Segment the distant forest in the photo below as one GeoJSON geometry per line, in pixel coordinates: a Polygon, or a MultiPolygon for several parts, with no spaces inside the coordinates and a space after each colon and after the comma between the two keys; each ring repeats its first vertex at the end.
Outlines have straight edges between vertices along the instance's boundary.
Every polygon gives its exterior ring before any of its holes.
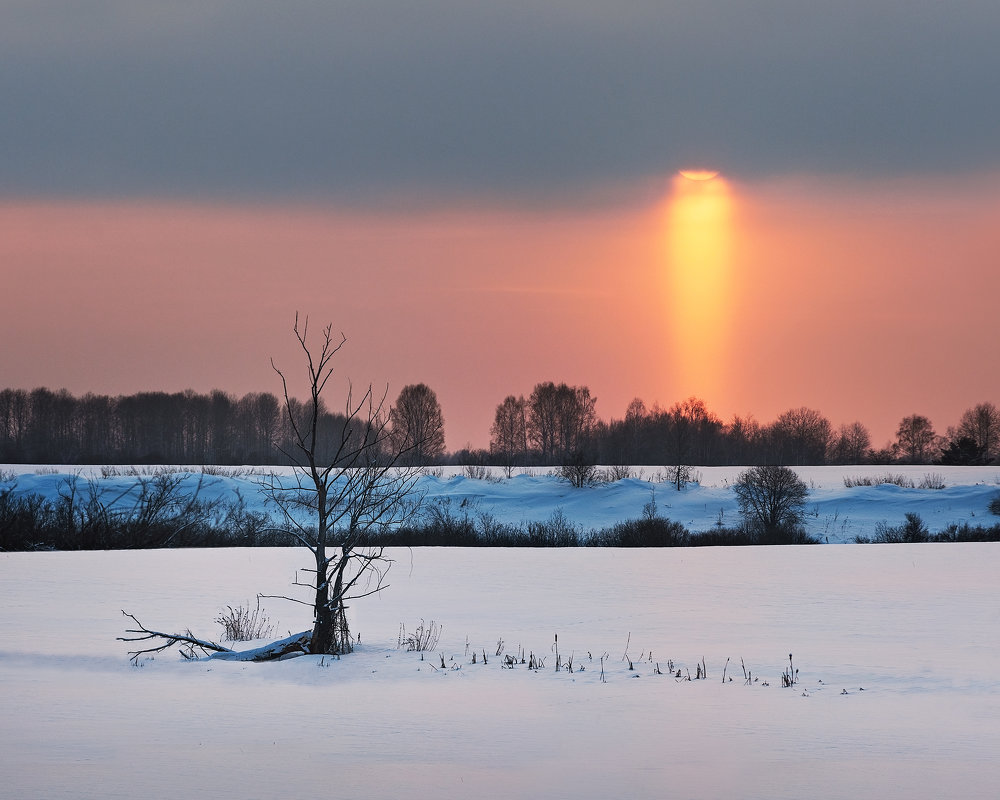
{"type": "MultiPolygon", "coordinates": [[[[594,413],[595,399],[586,387],[538,383],[529,397],[508,395],[497,407],[488,449],[444,452],[444,416],[433,392],[423,384],[405,387],[388,413],[392,428],[422,444],[409,449],[419,464],[493,465],[509,468],[565,464],[577,461],[614,465],[801,465],[881,463],[991,464],[1000,456],[1000,413],[992,402],[971,407],[941,436],[926,417],[916,414],[903,418],[890,446],[874,450],[868,430],[860,421],[835,428],[820,412],[807,408],[791,409],[766,425],[748,417],[723,421],[695,397],[666,408],[647,408],[639,398],[631,402],[623,419],[599,420],[594,413]]],[[[218,390],[208,394],[148,392],[113,397],[92,394],[76,397],[66,391],[6,389],[0,391],[0,463],[105,464],[279,465],[287,462],[281,451],[291,452],[292,442],[283,399],[269,393],[252,393],[237,397],[218,390]]],[[[326,411],[320,424],[331,431],[344,424],[344,416],[326,411]]]]}

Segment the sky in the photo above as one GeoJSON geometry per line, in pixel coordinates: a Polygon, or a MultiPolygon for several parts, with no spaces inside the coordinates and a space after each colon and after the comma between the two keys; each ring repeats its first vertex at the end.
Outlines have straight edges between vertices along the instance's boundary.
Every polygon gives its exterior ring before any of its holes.
{"type": "Polygon", "coordinates": [[[296,310],[347,335],[339,376],[395,394],[407,383],[426,382],[443,403],[448,449],[486,445],[496,404],[547,379],[590,386],[602,418],[621,417],[633,396],[665,407],[694,394],[725,419],[750,413],[763,422],[802,405],[821,410],[835,425],[862,420],[881,446],[904,414],[925,413],[941,433],[978,401],[1000,402],[995,312],[1000,280],[1000,104],[995,103],[1000,7],[992,2],[642,2],[314,2],[0,1],[0,357],[0,385],[115,394],[146,390],[277,391],[270,358],[290,372],[302,366],[290,332],[296,310]],[[711,181],[680,177],[685,168],[719,171],[711,181]]]}

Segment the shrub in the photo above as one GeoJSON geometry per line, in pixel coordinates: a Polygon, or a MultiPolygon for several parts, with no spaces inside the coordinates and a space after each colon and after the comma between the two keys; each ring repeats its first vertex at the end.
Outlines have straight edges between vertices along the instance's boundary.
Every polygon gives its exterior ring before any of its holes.
{"type": "Polygon", "coordinates": [[[946,488],[946,485],[943,476],[937,473],[926,473],[917,488],[921,489],[942,490],[946,488]]]}
{"type": "Polygon", "coordinates": [[[567,519],[561,509],[557,509],[547,521],[541,522],[529,522],[524,545],[534,547],[575,547],[580,545],[580,533],[577,527],[567,519]]]}
{"type": "Polygon", "coordinates": [[[996,515],[1000,515],[1000,492],[989,501],[988,510],[992,513],[996,515]]]}
{"type": "Polygon", "coordinates": [[[993,542],[1000,541],[1000,524],[989,526],[971,526],[967,523],[949,525],[945,530],[932,536],[932,541],[939,542],[993,542]]]}
{"type": "Polygon", "coordinates": [[[493,475],[488,467],[482,464],[468,464],[463,467],[463,476],[470,479],[485,481],[491,483],[501,483],[502,479],[493,475]]]}
{"type": "Polygon", "coordinates": [[[919,515],[908,511],[905,516],[905,521],[903,525],[890,527],[884,523],[877,523],[875,536],[869,541],[877,543],[917,543],[930,541],[930,535],[928,529],[919,515]]]}
{"type": "Polygon", "coordinates": [[[629,466],[623,465],[612,465],[603,472],[601,479],[604,482],[611,483],[635,477],[633,470],[629,466]]]}
{"type": "Polygon", "coordinates": [[[757,544],[757,535],[746,526],[738,527],[728,527],[716,526],[715,528],[702,532],[691,534],[689,541],[689,546],[748,546],[757,544]]]}
{"type": "Polygon", "coordinates": [[[35,494],[15,495],[14,486],[0,489],[0,551],[18,551],[44,549],[52,546],[48,541],[53,525],[54,512],[51,505],[41,495],[35,494]]]}
{"type": "Polygon", "coordinates": [[[564,465],[558,471],[559,476],[569,481],[573,487],[580,488],[597,483],[601,477],[600,472],[592,459],[582,452],[578,451],[569,457],[564,465]]]}
{"type": "Polygon", "coordinates": [[[844,476],[844,484],[846,488],[869,487],[884,485],[894,485],[903,488],[915,488],[914,482],[909,478],[902,474],[886,473],[876,476],[844,476]]]}
{"type": "Polygon", "coordinates": [[[235,607],[227,606],[227,612],[220,614],[214,621],[223,627],[225,639],[234,642],[242,642],[274,637],[275,629],[268,617],[258,606],[252,609],[248,605],[235,607]]]}
{"type": "Polygon", "coordinates": [[[406,631],[405,626],[401,622],[398,640],[398,648],[404,648],[409,652],[418,652],[433,651],[437,646],[442,629],[433,620],[427,626],[422,619],[420,623],[411,634],[406,631]]]}
{"type": "Polygon", "coordinates": [[[627,520],[593,533],[587,538],[586,545],[601,547],[667,547],[686,546],[689,542],[689,534],[682,524],[659,517],[647,517],[637,519],[627,520]]]}

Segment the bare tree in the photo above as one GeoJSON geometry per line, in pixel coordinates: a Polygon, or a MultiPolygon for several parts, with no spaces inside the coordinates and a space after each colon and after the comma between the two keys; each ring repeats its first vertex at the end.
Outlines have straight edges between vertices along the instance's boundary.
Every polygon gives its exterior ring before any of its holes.
{"type": "Polygon", "coordinates": [[[979,450],[979,458],[982,464],[989,464],[996,458],[1000,441],[1000,410],[992,403],[986,402],[978,404],[964,412],[958,426],[958,433],[960,437],[967,437],[973,440],[979,450]]]}
{"type": "Polygon", "coordinates": [[[784,466],[765,465],[753,467],[740,473],[734,486],[740,510],[749,525],[760,534],[773,535],[792,531],[801,524],[805,502],[808,495],[808,488],[792,469],[784,466]]]}
{"type": "Polygon", "coordinates": [[[665,415],[664,420],[667,432],[667,460],[674,465],[672,470],[674,487],[679,491],[686,487],[691,472],[690,467],[693,463],[707,463],[723,428],[722,421],[708,409],[703,400],[693,396],[682,402],[674,404],[665,415]]]}
{"type": "Polygon", "coordinates": [[[491,428],[490,450],[494,457],[498,459],[504,468],[508,478],[512,476],[514,467],[525,462],[527,454],[526,402],[523,396],[509,395],[496,409],[494,422],[491,428]]]}
{"type": "Polygon", "coordinates": [[[562,462],[580,452],[588,444],[596,422],[595,401],[587,387],[571,387],[564,383],[545,382],[536,385],[528,401],[527,431],[529,440],[539,451],[544,463],[562,462]]]}
{"type": "Polygon", "coordinates": [[[932,423],[927,417],[915,414],[903,418],[897,429],[897,441],[894,448],[904,461],[915,464],[928,462],[932,457],[936,436],[932,423]]]}
{"type": "Polygon", "coordinates": [[[334,441],[321,442],[322,395],[333,373],[332,361],[346,341],[342,333],[338,342],[332,336],[330,324],[323,329],[317,349],[308,343],[308,319],[300,326],[297,315],[293,332],[306,359],[309,397],[303,404],[293,403],[285,374],[271,362],[282,381],[284,404],[294,449],[284,453],[295,467],[292,483],[271,476],[262,487],[281,512],[285,522],[284,529],[312,553],[315,567],[312,580],[314,624],[309,644],[311,653],[341,654],[352,649],[346,611],[348,601],[381,591],[390,562],[381,546],[368,545],[370,534],[399,524],[417,510],[413,489],[418,473],[397,466],[408,450],[393,443],[384,410],[385,394],[376,398],[370,385],[358,401],[349,389],[344,411],[345,425],[333,427],[334,441]]]}
{"type": "Polygon", "coordinates": [[[394,445],[407,464],[426,465],[438,462],[443,456],[445,447],[443,414],[435,392],[424,383],[404,386],[390,412],[390,422],[394,445]]]}
{"type": "Polygon", "coordinates": [[[190,635],[162,632],[144,627],[132,614],[125,614],[137,624],[123,640],[154,642],[131,653],[133,658],[177,644],[189,648],[188,653],[213,651],[221,658],[272,659],[294,653],[341,654],[353,649],[346,613],[350,601],[382,591],[391,561],[382,546],[373,543],[372,535],[400,524],[416,512],[419,500],[413,489],[419,473],[396,465],[405,452],[392,447],[385,408],[385,394],[377,398],[370,385],[359,400],[348,390],[342,424],[325,425],[322,395],[334,373],[332,362],[347,338],[334,339],[329,325],[324,328],[316,346],[309,342],[308,319],[301,324],[297,314],[293,331],[306,360],[309,398],[301,403],[291,396],[286,374],[271,362],[282,383],[284,410],[291,439],[283,454],[294,467],[291,478],[272,475],[261,479],[261,489],[278,510],[283,524],[280,528],[312,554],[311,581],[300,584],[310,589],[314,620],[312,629],[243,655],[190,635]]]}
{"type": "Polygon", "coordinates": [[[826,455],[832,434],[830,422],[818,411],[804,407],[791,409],[780,415],[770,429],[775,458],[781,463],[789,463],[799,465],[811,464],[818,465],[825,463],[826,455]]]}
{"type": "Polygon", "coordinates": [[[837,463],[846,464],[862,464],[868,461],[871,448],[871,438],[868,430],[861,422],[841,425],[830,446],[830,460],[837,463]]]}

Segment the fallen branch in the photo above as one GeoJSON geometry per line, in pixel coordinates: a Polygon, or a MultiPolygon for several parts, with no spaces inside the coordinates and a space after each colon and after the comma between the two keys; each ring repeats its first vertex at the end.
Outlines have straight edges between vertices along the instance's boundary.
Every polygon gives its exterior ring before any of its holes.
{"type": "Polygon", "coordinates": [[[200,639],[193,636],[189,630],[182,634],[161,632],[146,628],[135,616],[122,610],[123,615],[131,619],[138,627],[134,629],[127,629],[126,633],[137,635],[129,637],[118,637],[119,641],[131,642],[146,641],[155,641],[160,642],[155,646],[129,652],[130,660],[134,662],[142,655],[160,652],[176,645],[180,646],[181,655],[188,659],[195,658],[195,651],[199,650],[203,653],[213,652],[230,654],[231,650],[215,642],[200,639]]]}
{"type": "Polygon", "coordinates": [[[125,631],[135,636],[128,637],[117,637],[119,641],[131,642],[144,641],[158,642],[155,646],[128,652],[134,663],[142,655],[159,652],[176,645],[180,647],[180,654],[187,659],[195,659],[197,650],[210,659],[233,661],[246,661],[259,662],[286,659],[310,653],[311,632],[307,631],[295,634],[263,646],[243,651],[235,651],[212,641],[200,639],[192,635],[189,630],[182,634],[157,631],[147,628],[133,615],[122,610],[123,614],[133,620],[137,627],[125,631]]]}

